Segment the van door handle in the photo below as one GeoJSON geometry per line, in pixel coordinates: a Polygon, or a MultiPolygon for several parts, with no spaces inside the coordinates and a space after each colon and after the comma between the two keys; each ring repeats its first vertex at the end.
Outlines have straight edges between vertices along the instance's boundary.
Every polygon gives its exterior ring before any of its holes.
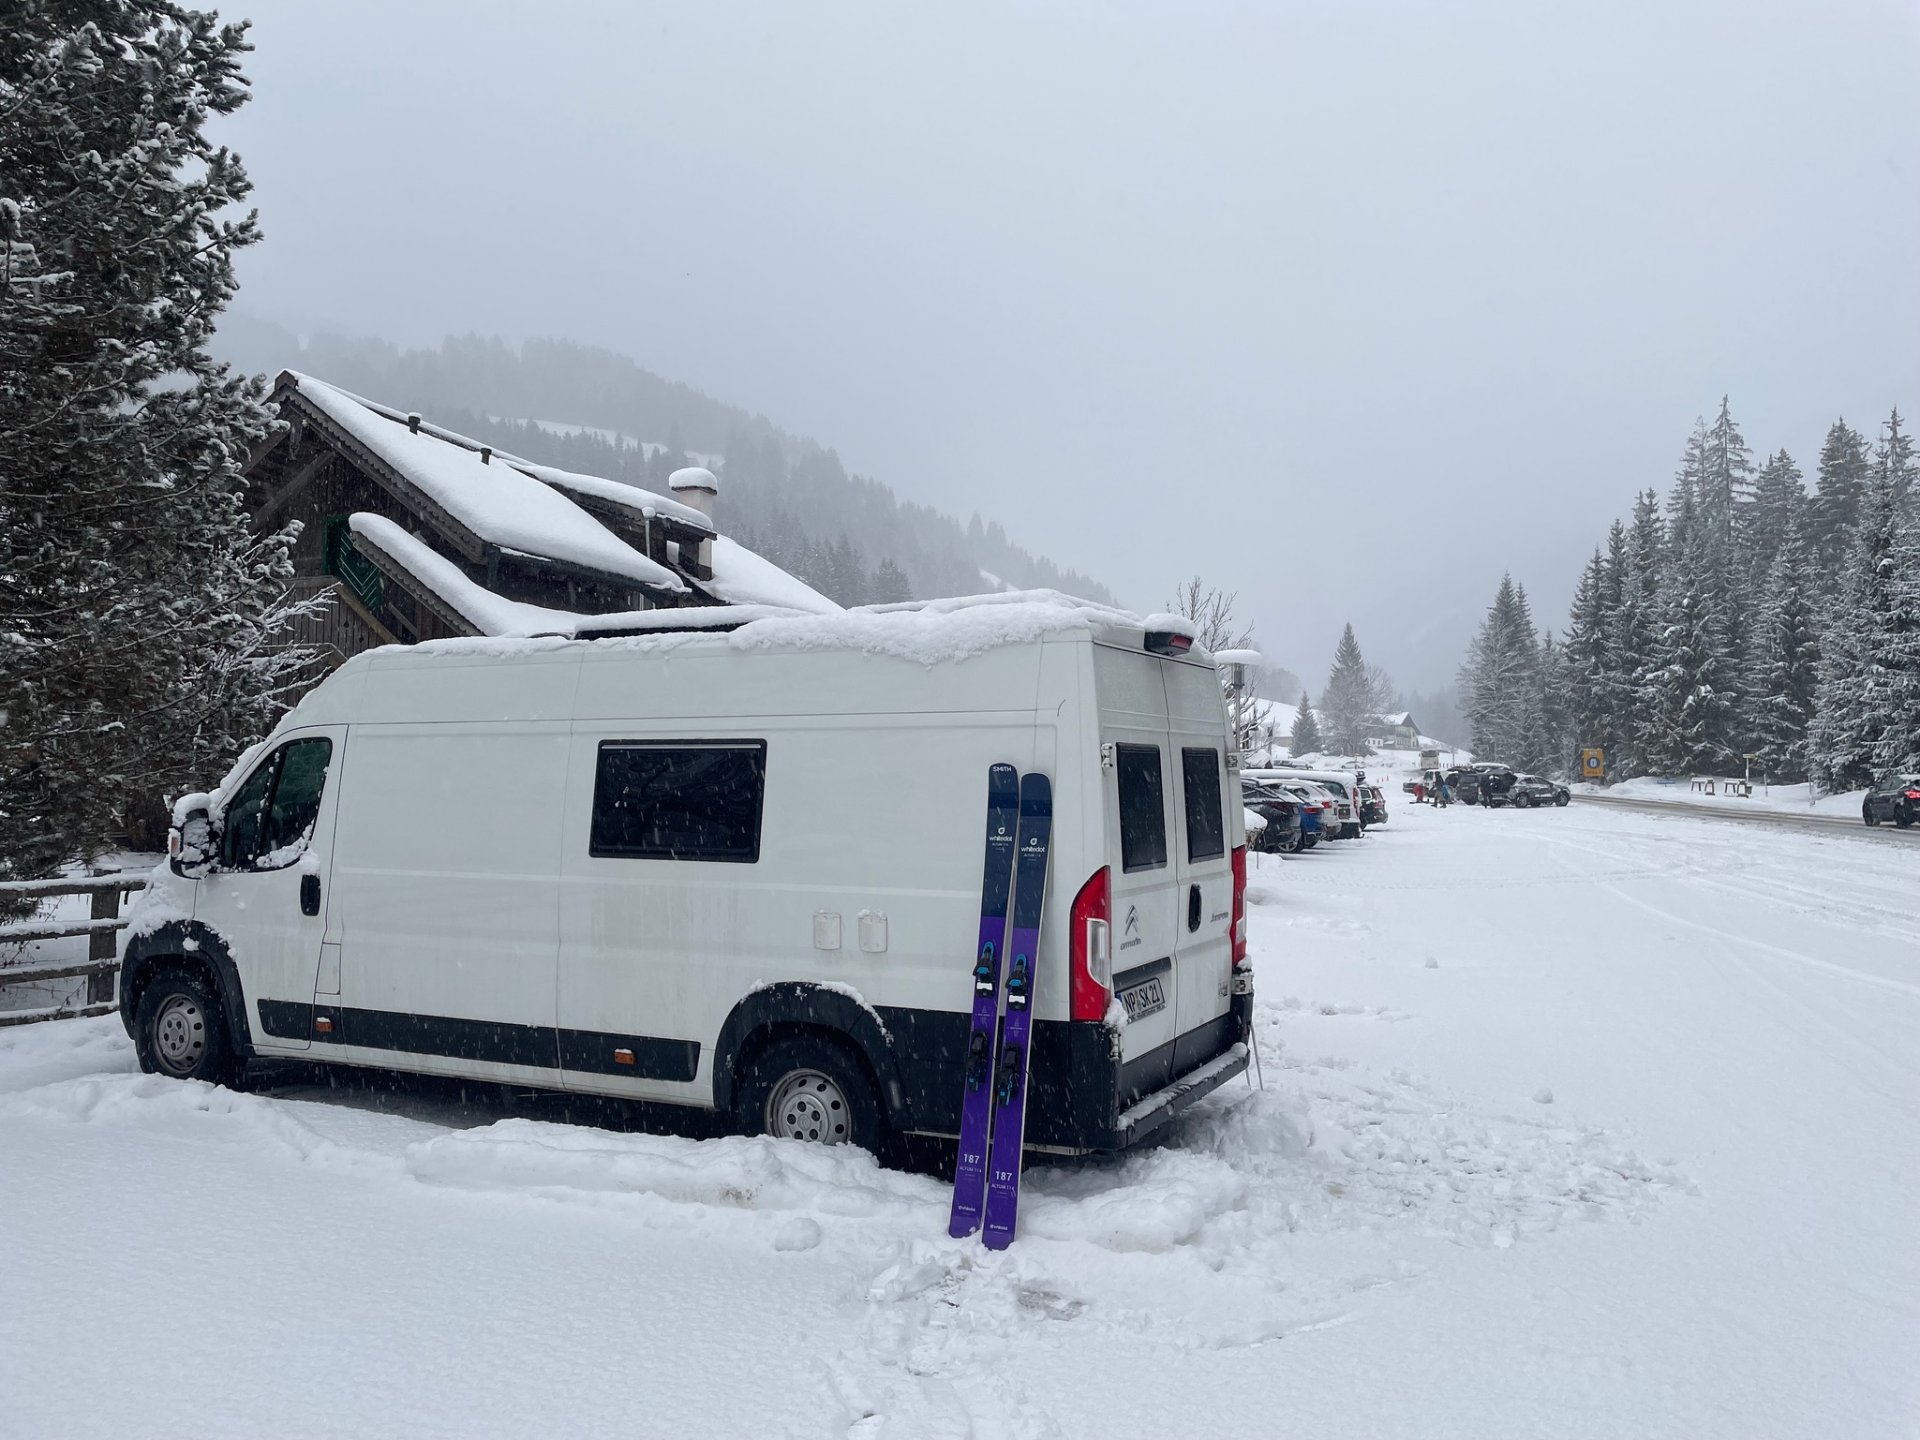
{"type": "Polygon", "coordinates": [[[321,884],[318,875],[308,874],[301,877],[300,888],[300,909],[305,916],[315,916],[319,914],[321,898],[321,884]]]}
{"type": "Polygon", "coordinates": [[[1187,927],[1190,932],[1196,931],[1200,928],[1202,912],[1202,897],[1201,888],[1198,883],[1192,883],[1189,889],[1187,927]]]}

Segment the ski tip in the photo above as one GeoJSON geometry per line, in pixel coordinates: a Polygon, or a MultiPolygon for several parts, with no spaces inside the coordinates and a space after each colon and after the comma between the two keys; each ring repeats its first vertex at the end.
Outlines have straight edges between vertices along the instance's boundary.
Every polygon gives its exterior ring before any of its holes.
{"type": "Polygon", "coordinates": [[[1029,772],[1020,778],[1020,807],[1023,814],[1034,814],[1051,812],[1051,780],[1045,773],[1029,772]]]}
{"type": "Polygon", "coordinates": [[[1016,766],[1001,761],[990,766],[989,773],[989,795],[997,804],[1004,800],[1009,802],[1019,791],[1019,776],[1016,766]]]}

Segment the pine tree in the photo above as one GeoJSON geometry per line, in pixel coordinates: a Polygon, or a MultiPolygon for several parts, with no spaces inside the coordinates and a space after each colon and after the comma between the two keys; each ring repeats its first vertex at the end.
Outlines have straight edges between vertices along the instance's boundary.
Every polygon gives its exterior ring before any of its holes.
{"type": "Polygon", "coordinates": [[[1912,437],[1905,432],[1902,418],[1896,406],[1885,424],[1875,452],[1874,462],[1891,488],[1898,507],[1905,511],[1911,506],[1914,494],[1916,477],[1920,475],[1920,464],[1916,463],[1912,437]]]}
{"type": "Polygon", "coordinates": [[[903,570],[889,557],[883,559],[874,574],[869,593],[868,603],[885,604],[906,602],[913,598],[910,585],[903,570]]]}
{"type": "Polygon", "coordinates": [[[1735,668],[1729,658],[1729,625],[1717,572],[1714,518],[1702,516],[1684,495],[1670,532],[1667,563],[1659,591],[1657,614],[1641,686],[1645,726],[1643,759],[1655,771],[1668,774],[1719,772],[1731,760],[1736,719],[1735,668]]]}
{"type": "Polygon", "coordinates": [[[1741,554],[1749,574],[1757,579],[1768,573],[1779,553],[1802,537],[1807,523],[1807,497],[1802,474],[1785,449],[1770,455],[1756,477],[1752,503],[1742,511],[1741,554]]]}
{"type": "Polygon", "coordinates": [[[1308,695],[1303,691],[1300,697],[1292,733],[1288,747],[1290,755],[1296,758],[1323,753],[1325,742],[1308,695]]]}
{"type": "Polygon", "coordinates": [[[1572,766],[1572,686],[1569,660],[1565,646],[1555,646],[1550,628],[1543,632],[1538,652],[1539,694],[1537,709],[1539,718],[1537,741],[1527,768],[1553,775],[1565,774],[1572,766]]]}
{"type": "Polygon", "coordinates": [[[1730,413],[1728,396],[1723,398],[1719,413],[1705,435],[1700,456],[1700,479],[1696,502],[1699,521],[1706,536],[1723,544],[1732,538],[1736,514],[1753,499],[1754,477],[1750,451],[1730,413]]]}
{"type": "Polygon", "coordinates": [[[1917,627],[1914,570],[1920,563],[1914,525],[1902,514],[1898,465],[1882,464],[1874,468],[1863,502],[1853,550],[1825,634],[1811,745],[1815,768],[1835,791],[1868,784],[1880,771],[1902,762],[1920,725],[1920,658],[1915,657],[1913,633],[1917,627]]]}
{"type": "Polygon", "coordinates": [[[1366,740],[1367,724],[1374,718],[1382,704],[1379,675],[1367,666],[1350,623],[1348,623],[1339,642],[1320,706],[1327,723],[1327,741],[1336,753],[1355,756],[1371,753],[1366,740]]]}
{"type": "Polygon", "coordinates": [[[1614,650],[1618,666],[1617,753],[1608,768],[1621,777],[1649,773],[1651,751],[1657,746],[1654,721],[1646,697],[1658,613],[1667,536],[1655,492],[1650,489],[1638,496],[1626,540],[1621,598],[1614,625],[1614,650]]]}
{"type": "Polygon", "coordinates": [[[284,625],[291,531],[251,536],[239,468],[270,424],[260,381],[230,376],[205,350],[213,324],[234,292],[233,254],[260,238],[254,217],[226,218],[251,189],[239,159],[206,137],[210,117],[231,114],[246,100],[244,29],[156,0],[72,0],[58,5],[11,6],[0,44],[0,465],[0,874],[39,875],[129,832],[152,844],[164,792],[208,781],[269,724],[303,653],[267,644],[284,625]]]}
{"type": "Polygon", "coordinates": [[[1693,504],[1697,508],[1703,503],[1707,484],[1709,433],[1704,417],[1698,419],[1683,449],[1682,460],[1669,492],[1671,504],[1676,511],[1682,502],[1693,504]]]}
{"type": "Polygon", "coordinates": [[[1572,604],[1566,641],[1560,656],[1565,696],[1565,727],[1570,745],[1606,747],[1610,742],[1607,673],[1609,616],[1606,609],[1607,561],[1597,547],[1578,583],[1572,604]]]}
{"type": "Polygon", "coordinates": [[[1752,753],[1759,757],[1764,774],[1787,780],[1801,780],[1808,772],[1808,731],[1814,711],[1819,672],[1818,616],[1808,580],[1805,548],[1797,542],[1780,550],[1763,581],[1752,658],[1752,753]]]}
{"type": "Polygon", "coordinates": [[[1842,420],[1835,420],[1822,447],[1817,472],[1818,492],[1808,501],[1807,536],[1816,573],[1827,576],[1839,575],[1849,555],[1872,465],[1865,439],[1842,420]]]}
{"type": "Polygon", "coordinates": [[[1525,767],[1538,763],[1542,749],[1541,682],[1536,636],[1524,591],[1506,575],[1475,638],[1459,677],[1465,714],[1472,731],[1472,744],[1476,757],[1525,767]]]}

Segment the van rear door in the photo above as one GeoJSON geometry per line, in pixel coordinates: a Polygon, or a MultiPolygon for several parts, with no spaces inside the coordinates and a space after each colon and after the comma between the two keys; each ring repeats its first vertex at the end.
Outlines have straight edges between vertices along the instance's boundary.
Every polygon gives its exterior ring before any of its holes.
{"type": "Polygon", "coordinates": [[[1230,1012],[1231,971],[1232,849],[1243,842],[1238,787],[1226,784],[1226,730],[1223,702],[1215,670],[1197,663],[1169,660],[1159,663],[1167,695],[1177,806],[1173,819],[1175,874],[1180,910],[1174,949],[1175,972],[1178,978],[1177,1029],[1181,1038],[1173,1069],[1176,1075],[1225,1048],[1227,1041],[1213,1034],[1230,1012]]]}
{"type": "Polygon", "coordinates": [[[1143,652],[1097,643],[1092,648],[1098,710],[1105,808],[1106,852],[1110,869],[1113,980],[1116,995],[1129,1014],[1120,1052],[1126,1070],[1121,1105],[1169,1082],[1177,1022],[1175,948],[1180,917],[1170,823],[1176,758],[1171,752],[1165,687],[1158,673],[1162,662],[1143,652]]]}

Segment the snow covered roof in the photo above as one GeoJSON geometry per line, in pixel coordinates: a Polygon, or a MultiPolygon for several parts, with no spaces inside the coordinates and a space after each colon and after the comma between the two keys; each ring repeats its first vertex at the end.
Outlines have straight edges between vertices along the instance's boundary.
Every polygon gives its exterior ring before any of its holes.
{"type": "Polygon", "coordinates": [[[509,457],[507,461],[512,467],[564,493],[596,499],[639,513],[647,510],[708,533],[714,533],[714,523],[699,510],[680,501],[625,482],[580,474],[509,457]]]}
{"type": "Polygon", "coordinates": [[[717,536],[713,542],[711,556],[712,578],[700,582],[701,588],[725,604],[776,606],[798,611],[827,614],[839,612],[842,607],[760,555],[726,536],[717,536]]]}
{"type": "Polygon", "coordinates": [[[468,448],[425,426],[414,427],[391,412],[309,376],[288,372],[301,397],[482,543],[563,563],[672,594],[685,594],[689,586],[669,568],[640,553],[558,491],[498,456],[500,463],[488,463],[479,449],[468,448]]]}
{"type": "Polygon", "coordinates": [[[385,568],[391,566],[413,577],[434,599],[452,608],[459,618],[481,635],[492,637],[564,636],[578,639],[611,632],[627,634],[648,630],[728,629],[756,620],[803,615],[805,609],[756,604],[681,607],[587,615],[513,600],[496,594],[469,578],[462,569],[394,522],[382,516],[362,512],[351,515],[349,523],[359,546],[385,568]]]}

